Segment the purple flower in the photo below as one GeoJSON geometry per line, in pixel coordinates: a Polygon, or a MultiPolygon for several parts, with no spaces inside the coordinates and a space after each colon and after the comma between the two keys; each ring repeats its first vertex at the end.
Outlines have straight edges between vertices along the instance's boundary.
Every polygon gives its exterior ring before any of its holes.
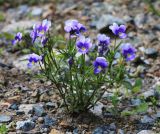
{"type": "Polygon", "coordinates": [[[89,38],[85,38],[84,36],[80,36],[79,40],[77,40],[76,45],[77,51],[82,54],[86,54],[92,46],[92,44],[89,38]]]}
{"type": "Polygon", "coordinates": [[[110,43],[110,37],[109,37],[104,34],[98,34],[97,38],[98,40],[99,45],[104,45],[108,46],[110,43]]]}
{"type": "Polygon", "coordinates": [[[12,44],[14,45],[18,42],[22,40],[22,33],[18,32],[14,38],[14,40],[12,40],[12,44]]]}
{"type": "Polygon", "coordinates": [[[122,39],[126,38],[127,37],[126,30],[126,26],[124,25],[117,26],[119,25],[115,23],[112,24],[114,25],[109,26],[109,29],[111,29],[113,33],[117,36],[118,36],[122,39]]]}
{"type": "Polygon", "coordinates": [[[76,34],[77,35],[81,32],[87,31],[86,30],[86,29],[84,25],[78,22],[78,20],[67,20],[65,23],[64,31],[65,30],[68,34],[69,32],[71,36],[72,35],[76,34]]]}
{"type": "Polygon", "coordinates": [[[51,21],[49,21],[46,19],[44,20],[43,20],[41,24],[35,25],[33,26],[33,30],[30,34],[31,39],[32,37],[32,42],[34,43],[37,37],[41,37],[45,36],[45,35],[48,31],[51,26],[51,21]]]}
{"type": "Polygon", "coordinates": [[[44,35],[41,39],[41,43],[43,47],[47,42],[48,40],[48,37],[47,39],[44,35]]]}
{"type": "Polygon", "coordinates": [[[68,63],[70,67],[73,65],[74,61],[73,57],[71,57],[68,59],[68,63]]]}
{"type": "Polygon", "coordinates": [[[108,63],[104,57],[97,57],[95,61],[93,63],[94,69],[94,73],[97,74],[104,70],[108,65],[108,63]]]}
{"type": "Polygon", "coordinates": [[[28,62],[29,60],[28,67],[31,68],[32,66],[32,65],[42,60],[42,56],[40,56],[34,53],[33,53],[29,55],[28,62]]]}
{"type": "Polygon", "coordinates": [[[126,60],[127,61],[131,61],[135,59],[136,55],[136,49],[129,43],[125,43],[127,44],[122,44],[121,48],[122,54],[126,60]]]}
{"type": "Polygon", "coordinates": [[[110,44],[110,37],[109,37],[104,34],[98,34],[98,36],[97,36],[99,48],[98,49],[99,53],[101,56],[105,54],[105,53],[108,49],[108,45],[110,44]]]}

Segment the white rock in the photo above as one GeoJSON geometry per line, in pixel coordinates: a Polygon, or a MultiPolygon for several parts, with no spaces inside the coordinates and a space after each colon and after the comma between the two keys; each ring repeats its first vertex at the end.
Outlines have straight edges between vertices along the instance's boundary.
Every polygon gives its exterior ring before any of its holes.
{"type": "MultiPolygon", "coordinates": [[[[27,63],[28,65],[28,59],[29,55],[25,55],[23,56],[22,56],[13,61],[13,67],[14,65],[17,69],[24,70],[29,70],[27,63]]],[[[40,67],[38,63],[36,64],[35,64],[29,69],[33,70],[37,70],[41,68],[40,67]]]]}
{"type": "Polygon", "coordinates": [[[98,116],[102,116],[102,109],[104,106],[101,102],[97,102],[97,104],[91,109],[90,110],[92,113],[98,116]]]}
{"type": "Polygon", "coordinates": [[[18,29],[25,29],[33,27],[33,25],[38,23],[39,22],[28,20],[30,21],[21,21],[10,24],[6,26],[2,29],[2,32],[13,32],[17,30],[18,29]]]}
{"type": "Polygon", "coordinates": [[[33,111],[34,104],[21,104],[19,107],[19,111],[24,111],[26,115],[27,115],[33,111]]]}
{"type": "Polygon", "coordinates": [[[152,131],[148,130],[147,130],[143,130],[138,133],[136,134],[157,134],[152,131]]]}

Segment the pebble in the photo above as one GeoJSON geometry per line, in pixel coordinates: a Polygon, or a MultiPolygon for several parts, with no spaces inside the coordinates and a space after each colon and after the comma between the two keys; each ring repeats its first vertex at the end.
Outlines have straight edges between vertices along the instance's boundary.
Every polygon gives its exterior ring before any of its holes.
{"type": "Polygon", "coordinates": [[[55,125],[56,121],[56,119],[54,118],[52,118],[47,115],[47,116],[44,117],[44,125],[46,126],[50,126],[55,125]]]}
{"type": "Polygon", "coordinates": [[[98,116],[102,116],[102,108],[105,106],[100,102],[98,102],[91,110],[91,112],[98,116]]]}
{"type": "Polygon", "coordinates": [[[158,51],[154,48],[147,48],[146,50],[145,48],[145,53],[148,57],[153,58],[158,56],[158,51]]]}
{"type": "Polygon", "coordinates": [[[141,104],[141,100],[139,99],[131,99],[131,104],[135,106],[139,106],[141,104]]]}
{"type": "Polygon", "coordinates": [[[115,134],[116,132],[116,127],[114,123],[113,123],[109,125],[104,125],[96,128],[93,132],[92,134],[115,134]]]}
{"type": "Polygon", "coordinates": [[[18,105],[15,103],[11,104],[11,106],[9,108],[13,110],[18,110],[18,105]]]}
{"type": "Polygon", "coordinates": [[[19,111],[21,111],[25,112],[26,115],[34,113],[33,112],[33,108],[34,104],[21,104],[19,107],[19,111]]]}
{"type": "Polygon", "coordinates": [[[48,109],[53,108],[57,107],[56,106],[56,104],[52,102],[48,102],[47,101],[46,106],[48,109]]]}
{"type": "Polygon", "coordinates": [[[43,123],[44,122],[44,118],[43,117],[39,117],[38,120],[39,123],[43,123]]]}
{"type": "Polygon", "coordinates": [[[35,105],[33,108],[34,114],[39,117],[44,115],[45,113],[44,109],[42,105],[35,105]]]}
{"type": "Polygon", "coordinates": [[[144,96],[144,99],[148,99],[153,96],[155,96],[155,91],[152,89],[149,90],[144,92],[140,95],[144,96]]]}
{"type": "Polygon", "coordinates": [[[27,120],[23,121],[18,121],[16,124],[16,128],[17,130],[20,129],[24,131],[29,131],[33,129],[34,129],[35,125],[36,124],[32,121],[30,120],[27,120]]]}
{"type": "Polygon", "coordinates": [[[145,13],[139,13],[141,14],[137,14],[134,19],[134,21],[135,25],[139,28],[143,28],[143,27],[145,23],[147,18],[146,17],[144,14],[145,13]]]}
{"type": "Polygon", "coordinates": [[[41,15],[43,10],[40,8],[37,7],[33,9],[31,13],[32,16],[40,16],[41,15]]]}
{"type": "Polygon", "coordinates": [[[11,121],[12,120],[11,116],[5,115],[0,115],[0,123],[6,123],[11,121]]]}
{"type": "Polygon", "coordinates": [[[142,117],[144,118],[141,119],[141,123],[148,124],[153,124],[155,121],[156,120],[146,115],[142,117]]]}

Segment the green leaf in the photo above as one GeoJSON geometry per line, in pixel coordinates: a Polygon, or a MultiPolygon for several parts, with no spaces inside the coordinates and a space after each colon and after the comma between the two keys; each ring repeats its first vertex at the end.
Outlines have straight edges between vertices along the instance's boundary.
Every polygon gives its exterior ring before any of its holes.
{"type": "Polygon", "coordinates": [[[123,116],[127,116],[134,115],[135,114],[134,110],[132,111],[125,110],[121,112],[122,117],[123,116]]]}
{"type": "Polygon", "coordinates": [[[7,129],[6,125],[2,124],[1,126],[0,124],[0,134],[7,134],[8,128],[7,129]]]}
{"type": "Polygon", "coordinates": [[[140,105],[136,107],[135,112],[138,113],[143,113],[147,111],[148,109],[148,104],[147,103],[144,103],[140,104],[140,105]]]}
{"type": "Polygon", "coordinates": [[[142,87],[142,80],[138,78],[135,82],[134,87],[133,85],[132,91],[133,93],[137,93],[140,92],[140,91],[142,87]]]}
{"type": "Polygon", "coordinates": [[[126,88],[131,90],[132,88],[132,84],[128,81],[123,81],[123,84],[126,88]]]}

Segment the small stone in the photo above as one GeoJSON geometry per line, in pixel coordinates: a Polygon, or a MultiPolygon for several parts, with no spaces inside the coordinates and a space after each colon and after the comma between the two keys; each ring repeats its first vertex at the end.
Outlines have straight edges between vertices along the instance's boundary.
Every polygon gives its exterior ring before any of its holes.
{"type": "Polygon", "coordinates": [[[142,93],[142,96],[144,96],[144,99],[147,99],[153,96],[155,96],[155,91],[152,89],[151,89],[147,91],[142,93]]]}
{"type": "Polygon", "coordinates": [[[25,112],[26,115],[34,113],[33,112],[33,108],[34,104],[21,104],[19,107],[19,111],[21,111],[25,112]]]}
{"type": "Polygon", "coordinates": [[[50,126],[55,125],[56,121],[57,120],[48,116],[45,116],[44,119],[44,123],[46,126],[50,126]]]}
{"type": "Polygon", "coordinates": [[[131,99],[131,104],[135,106],[139,106],[141,104],[141,100],[139,99],[131,99]]]}
{"type": "Polygon", "coordinates": [[[144,118],[141,119],[141,123],[148,124],[146,123],[150,124],[153,124],[155,121],[156,120],[146,115],[142,117],[144,118]]]}
{"type": "Polygon", "coordinates": [[[50,133],[48,134],[60,134],[61,132],[55,129],[52,129],[50,133]]]}
{"type": "Polygon", "coordinates": [[[18,110],[18,105],[15,103],[11,104],[11,106],[9,108],[13,110],[18,110]]]}
{"type": "Polygon", "coordinates": [[[0,115],[0,123],[6,123],[11,121],[12,120],[11,116],[5,115],[0,115]]]}
{"type": "Polygon", "coordinates": [[[33,129],[34,129],[35,125],[35,123],[30,120],[25,120],[27,121],[18,121],[16,124],[16,129],[19,129],[25,131],[29,131],[33,129]]]}
{"type": "Polygon", "coordinates": [[[44,119],[43,117],[39,117],[38,120],[39,123],[43,123],[44,119]]]}
{"type": "Polygon", "coordinates": [[[98,102],[91,110],[91,112],[98,116],[101,116],[102,114],[102,108],[105,106],[100,102],[98,102]]]}
{"type": "Polygon", "coordinates": [[[125,130],[119,129],[118,130],[118,134],[125,134],[124,131],[125,130]]]}
{"type": "Polygon", "coordinates": [[[111,123],[113,124],[101,126],[96,128],[93,132],[92,134],[115,134],[116,132],[116,127],[114,123],[111,123]]]}
{"type": "Polygon", "coordinates": [[[158,56],[158,51],[154,48],[147,48],[145,51],[145,53],[148,57],[153,58],[158,56]]]}
{"type": "Polygon", "coordinates": [[[46,106],[48,109],[53,108],[57,107],[56,106],[56,104],[52,102],[48,102],[47,101],[46,106]]]}
{"type": "Polygon", "coordinates": [[[157,134],[153,132],[154,131],[148,130],[143,130],[137,133],[138,134],[157,134]]]}
{"type": "Polygon", "coordinates": [[[145,13],[139,13],[141,14],[137,14],[134,19],[134,21],[135,25],[139,28],[143,28],[143,27],[145,23],[147,18],[146,17],[144,14],[145,13]]]}
{"type": "Polygon", "coordinates": [[[22,115],[26,113],[23,111],[16,111],[16,115],[22,115]]]}
{"type": "Polygon", "coordinates": [[[18,104],[21,100],[21,98],[18,94],[17,96],[9,97],[7,100],[7,102],[11,103],[15,103],[16,101],[18,104]]]}
{"type": "Polygon", "coordinates": [[[31,13],[32,16],[40,16],[42,13],[42,9],[41,8],[37,8],[37,7],[33,9],[31,13]]]}
{"type": "Polygon", "coordinates": [[[39,117],[44,115],[45,113],[44,109],[42,105],[35,105],[33,108],[34,114],[39,117]]]}

